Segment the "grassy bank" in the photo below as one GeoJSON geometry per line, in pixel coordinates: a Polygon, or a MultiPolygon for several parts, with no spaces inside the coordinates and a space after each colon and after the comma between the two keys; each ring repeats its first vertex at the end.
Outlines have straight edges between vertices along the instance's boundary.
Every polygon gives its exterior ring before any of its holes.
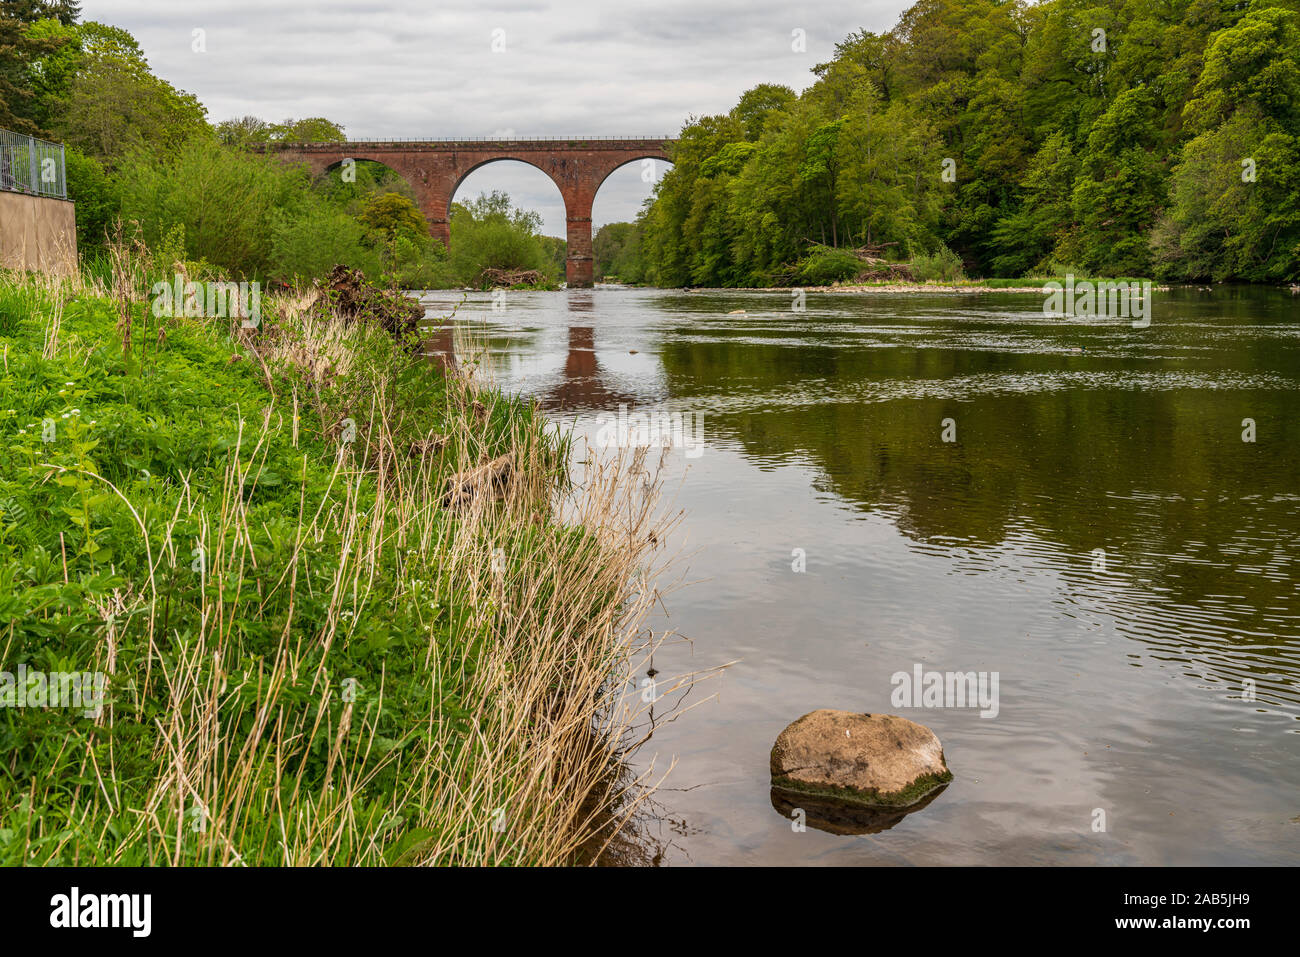
{"type": "Polygon", "coordinates": [[[154,318],[123,268],[107,286],[0,281],[0,673],[102,673],[108,681],[101,708],[17,706],[12,677],[0,713],[0,864],[550,864],[590,858],[634,803],[618,761],[630,735],[620,696],[652,588],[638,570],[652,559],[651,499],[623,462],[594,464],[578,483],[566,480],[564,445],[531,409],[482,385],[472,363],[446,374],[367,321],[346,322],[328,303],[264,299],[261,328],[252,333],[225,319],[154,318]],[[491,480],[466,471],[495,461],[491,480]]]}

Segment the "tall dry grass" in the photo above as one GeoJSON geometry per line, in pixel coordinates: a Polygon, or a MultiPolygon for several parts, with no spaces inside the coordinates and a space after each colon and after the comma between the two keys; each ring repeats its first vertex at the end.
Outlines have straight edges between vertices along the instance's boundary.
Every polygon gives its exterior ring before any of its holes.
{"type": "Polygon", "coordinates": [[[153,776],[144,798],[121,789],[113,750],[103,760],[88,748],[70,817],[77,821],[53,856],[86,839],[110,849],[108,863],[248,865],[507,864],[549,865],[594,861],[620,834],[654,784],[653,771],[638,776],[624,763],[638,738],[643,707],[633,679],[662,637],[645,629],[674,516],[659,508],[659,465],[642,450],[602,459],[590,455],[576,476],[566,466],[567,443],[540,416],[511,414],[505,442],[485,411],[503,403],[472,358],[444,374],[447,432],[417,444],[398,428],[397,382],[373,369],[356,441],[338,444],[327,492],[314,502],[303,478],[294,547],[285,563],[269,568],[255,546],[259,534],[249,504],[273,443],[287,438],[297,447],[304,417],[315,414],[324,433],[338,429],[329,389],[334,377],[359,375],[366,328],[310,313],[301,300],[269,305],[281,327],[241,347],[268,371],[268,383],[292,381],[240,429],[216,500],[182,492],[158,536],[134,510],[151,574],[100,609],[104,625],[99,663],[118,692],[98,720],[103,725],[143,720],[146,698],[166,702],[154,724],[153,776]],[[382,725],[386,691],[411,676],[383,671],[367,680],[363,697],[335,678],[334,660],[349,643],[368,639],[364,606],[377,600],[427,609],[419,669],[432,678],[428,710],[394,741],[382,725]],[[203,557],[197,628],[182,634],[170,627],[165,585],[190,563],[193,543],[176,530],[197,520],[203,557]],[[251,671],[245,625],[277,592],[291,596],[265,667],[251,671]],[[143,630],[149,653],[123,686],[118,650],[125,626],[143,630]],[[328,589],[307,594],[323,556],[309,543],[337,542],[328,589]],[[324,618],[303,631],[293,611],[298,594],[326,607],[324,618]],[[458,719],[452,720],[438,690],[456,687],[458,719]],[[257,581],[252,594],[210,586],[257,581]],[[475,475],[493,450],[491,478],[475,475]],[[306,756],[324,752],[325,774],[306,756]]]}

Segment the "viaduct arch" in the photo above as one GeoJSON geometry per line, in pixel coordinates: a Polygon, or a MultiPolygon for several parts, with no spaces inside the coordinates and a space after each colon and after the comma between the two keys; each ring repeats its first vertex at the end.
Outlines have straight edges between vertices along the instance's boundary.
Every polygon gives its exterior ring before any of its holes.
{"type": "Polygon", "coordinates": [[[670,150],[675,141],[667,138],[613,138],[603,139],[376,141],[300,144],[272,144],[262,150],[287,162],[304,163],[318,176],[348,160],[368,160],[385,165],[404,177],[412,186],[433,237],[450,246],[450,206],[457,187],[473,170],[497,160],[515,160],[538,168],[550,178],[560,190],[566,208],[567,242],[566,280],[571,287],[591,286],[594,276],[592,245],[592,208],[598,188],[613,171],[630,162],[647,159],[671,161],[670,150]]]}

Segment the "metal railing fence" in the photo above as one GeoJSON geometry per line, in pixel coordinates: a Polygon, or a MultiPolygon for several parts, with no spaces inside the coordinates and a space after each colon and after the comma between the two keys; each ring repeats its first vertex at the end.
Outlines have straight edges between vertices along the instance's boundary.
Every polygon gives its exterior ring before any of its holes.
{"type": "Polygon", "coordinates": [[[65,155],[63,145],[46,141],[33,136],[0,129],[0,190],[24,193],[67,200],[65,155]]]}

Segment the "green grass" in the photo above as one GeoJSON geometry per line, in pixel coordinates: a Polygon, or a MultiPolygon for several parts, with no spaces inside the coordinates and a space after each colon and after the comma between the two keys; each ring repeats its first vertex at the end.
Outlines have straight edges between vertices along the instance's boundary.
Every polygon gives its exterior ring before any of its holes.
{"type": "Polygon", "coordinates": [[[0,707],[0,864],[247,864],[562,863],[591,835],[591,802],[611,812],[610,748],[591,731],[624,673],[625,637],[637,617],[624,585],[642,547],[599,531],[606,513],[588,496],[588,524],[561,524],[549,509],[566,451],[527,406],[411,358],[381,332],[290,316],[267,322],[259,354],[206,321],[152,319],[136,304],[130,356],[124,352],[114,303],[87,293],[7,282],[0,292],[0,671],[106,671],[110,687],[100,718],[76,710],[0,707]],[[439,504],[448,475],[506,453],[518,464],[519,490],[505,503],[452,512],[439,504]],[[412,443],[444,436],[422,452],[412,443]]]}

